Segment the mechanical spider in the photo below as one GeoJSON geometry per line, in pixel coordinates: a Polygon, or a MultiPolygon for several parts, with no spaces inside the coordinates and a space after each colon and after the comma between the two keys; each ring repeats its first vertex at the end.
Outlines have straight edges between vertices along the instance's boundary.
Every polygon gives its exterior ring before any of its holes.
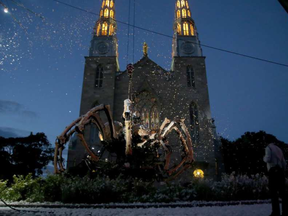
{"type": "MultiPolygon", "coordinates": [[[[93,108],[84,115],[80,117],[69,125],[56,140],[55,144],[54,163],[54,173],[60,173],[65,171],[64,161],[62,154],[66,144],[75,132],[89,155],[89,160],[96,164],[103,161],[102,154],[96,154],[86,141],[84,137],[85,127],[93,123],[99,130],[99,137],[104,150],[116,154],[117,159],[114,161],[109,161],[128,169],[135,167],[143,170],[148,159],[148,153],[152,154],[154,162],[149,164],[150,168],[158,171],[164,178],[171,177],[175,178],[191,166],[194,161],[192,143],[191,137],[188,129],[184,123],[185,119],[176,118],[173,120],[165,119],[158,130],[150,130],[144,127],[136,117],[133,111],[133,103],[130,99],[124,100],[124,108],[123,117],[125,125],[119,122],[114,121],[111,113],[110,106],[102,104],[93,108]],[[178,164],[171,166],[171,158],[173,151],[174,145],[170,145],[168,141],[168,133],[175,131],[180,142],[180,146],[182,150],[181,159],[178,164]],[[140,165],[134,166],[132,157],[145,160],[140,165]],[[144,151],[143,157],[138,156],[139,150],[144,148],[149,149],[144,151]],[[159,152],[163,152],[164,157],[162,161],[159,152]],[[103,112],[107,120],[105,124],[103,120],[103,112]]],[[[132,77],[133,66],[128,65],[127,70],[131,81],[132,77]]],[[[131,91],[132,85],[130,81],[129,89],[129,96],[131,91]]],[[[107,161],[107,157],[104,161],[107,161]]]]}
{"type": "MultiPolygon", "coordinates": [[[[65,145],[73,134],[76,133],[93,162],[96,163],[103,159],[90,148],[84,137],[84,131],[86,126],[91,124],[91,123],[96,125],[99,131],[99,136],[104,147],[110,144],[110,151],[118,144],[117,140],[122,136],[125,136],[125,157],[128,157],[133,154],[135,148],[141,148],[146,145],[156,148],[156,155],[158,155],[158,151],[161,147],[165,154],[164,166],[161,171],[166,173],[169,176],[173,175],[175,177],[177,176],[189,168],[194,160],[193,156],[192,141],[188,129],[184,123],[184,119],[175,119],[172,121],[166,118],[160,127],[158,131],[147,129],[142,125],[132,120],[131,102],[128,98],[124,103],[125,103],[123,116],[125,120],[125,127],[119,122],[113,120],[109,105],[100,105],[93,108],[84,115],[73,122],[63,131],[61,135],[57,137],[55,144],[54,165],[54,170],[56,174],[65,171],[62,154],[65,145]],[[171,156],[173,151],[167,139],[167,135],[173,130],[175,131],[182,145],[182,149],[183,149],[181,162],[176,167],[170,167],[171,156]],[[105,113],[108,121],[105,125],[100,115],[101,111],[105,113]],[[132,141],[138,136],[136,143],[132,141]]],[[[127,159],[124,164],[128,169],[132,164],[127,159]]],[[[123,155],[116,155],[118,156],[123,158],[123,155]]]]}

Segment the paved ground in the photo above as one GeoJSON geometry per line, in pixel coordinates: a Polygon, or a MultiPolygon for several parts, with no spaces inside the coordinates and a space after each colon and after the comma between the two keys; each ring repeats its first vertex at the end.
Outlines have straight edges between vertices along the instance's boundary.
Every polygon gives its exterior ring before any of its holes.
{"type": "Polygon", "coordinates": [[[117,215],[124,216],[266,216],[270,215],[271,211],[271,204],[258,204],[256,205],[241,205],[235,206],[213,207],[203,207],[181,208],[148,208],[144,209],[140,208],[136,209],[85,209],[58,208],[56,209],[50,208],[41,208],[37,209],[33,208],[21,208],[21,211],[15,211],[10,209],[6,207],[0,207],[0,215],[3,216],[62,216],[119,216],[117,215]]]}

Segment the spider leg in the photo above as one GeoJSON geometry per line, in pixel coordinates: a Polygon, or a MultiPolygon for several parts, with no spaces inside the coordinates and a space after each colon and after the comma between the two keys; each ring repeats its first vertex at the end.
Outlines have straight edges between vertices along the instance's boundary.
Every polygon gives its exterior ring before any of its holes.
{"type": "Polygon", "coordinates": [[[185,146],[187,154],[188,154],[189,162],[194,162],[194,154],[192,146],[192,140],[188,129],[184,122],[185,120],[186,119],[181,119],[180,122],[179,121],[182,130],[185,134],[186,135],[186,139],[185,146]]]}
{"type": "Polygon", "coordinates": [[[169,148],[170,146],[164,143],[163,140],[160,140],[160,142],[165,151],[165,164],[164,169],[165,171],[169,170],[169,167],[171,158],[172,152],[171,148],[169,148]]]}
{"type": "Polygon", "coordinates": [[[161,134],[166,125],[170,123],[171,121],[167,118],[165,118],[165,119],[161,125],[159,129],[159,134],[161,134]]]}
{"type": "Polygon", "coordinates": [[[65,171],[64,165],[64,161],[63,156],[62,158],[64,146],[62,146],[64,145],[60,146],[59,151],[60,158],[59,159],[59,164],[60,170],[61,172],[65,171]]]}
{"type": "Polygon", "coordinates": [[[63,164],[63,160],[62,153],[65,145],[69,140],[75,131],[75,127],[73,130],[72,128],[76,126],[76,125],[79,121],[80,123],[81,117],[80,117],[74,121],[68,126],[65,129],[61,134],[62,135],[58,136],[55,142],[54,161],[54,173],[60,173],[64,171],[65,169],[63,164]]]}
{"type": "Polygon", "coordinates": [[[178,176],[191,166],[191,164],[194,160],[193,156],[192,141],[188,130],[185,124],[184,123],[185,119],[176,119],[172,122],[168,119],[166,120],[165,118],[165,120],[161,126],[160,132],[160,142],[163,147],[164,147],[166,154],[166,161],[164,169],[170,175],[174,174],[175,172],[174,177],[178,176]],[[171,169],[169,169],[170,162],[172,151],[172,150],[167,148],[168,145],[163,142],[163,139],[173,130],[174,130],[178,136],[180,140],[183,147],[184,152],[184,156],[179,164],[175,167],[171,169]]]}
{"type": "Polygon", "coordinates": [[[104,109],[104,105],[102,104],[98,106],[93,108],[86,113],[81,119],[77,126],[78,129],[80,133],[84,133],[83,132],[85,128],[85,125],[89,123],[91,121],[90,118],[99,111],[103,110],[104,109]]]}
{"type": "Polygon", "coordinates": [[[111,140],[118,138],[117,137],[112,116],[110,107],[111,106],[102,104],[98,106],[93,108],[85,114],[79,123],[78,126],[79,131],[82,132],[84,131],[85,125],[89,124],[92,118],[93,120],[94,118],[94,122],[99,129],[102,135],[104,140],[112,139],[111,140]],[[105,126],[102,119],[100,117],[98,113],[101,111],[104,111],[107,117],[107,118],[109,125],[111,137],[107,137],[106,133],[105,132],[105,126]]]}
{"type": "MultiPolygon", "coordinates": [[[[116,134],[113,120],[112,115],[110,110],[110,106],[102,104],[94,108],[87,112],[79,123],[78,126],[79,130],[82,132],[84,131],[86,125],[92,123],[96,124],[102,135],[104,140],[108,140],[110,138],[112,141],[115,137],[116,139],[116,134]],[[109,125],[110,131],[110,136],[112,137],[107,137],[107,135],[105,132],[105,126],[102,120],[99,115],[99,111],[104,111],[107,117],[109,125]]],[[[99,161],[100,158],[91,150],[86,141],[83,134],[84,133],[79,133],[78,136],[81,141],[82,144],[88,153],[94,161],[99,161]]]]}
{"type": "Polygon", "coordinates": [[[55,144],[54,159],[54,173],[60,173],[65,171],[62,154],[66,143],[67,143],[72,135],[76,132],[78,132],[78,136],[81,142],[88,153],[94,161],[98,161],[99,157],[90,149],[86,141],[85,141],[83,133],[86,125],[91,123],[91,122],[95,124],[100,131],[104,138],[106,140],[110,138],[111,140],[116,138],[116,134],[113,120],[112,115],[110,110],[110,106],[102,104],[89,110],[86,114],[80,117],[69,125],[65,129],[61,134],[61,135],[57,137],[55,144]],[[111,137],[106,136],[104,123],[97,112],[104,111],[107,117],[110,127],[111,137]]]}
{"type": "Polygon", "coordinates": [[[54,173],[56,174],[60,173],[59,169],[58,168],[58,160],[59,148],[59,144],[56,139],[55,144],[54,159],[54,173]]]}
{"type": "MultiPolygon", "coordinates": [[[[147,140],[143,141],[145,142],[139,143],[138,142],[137,146],[142,148],[144,144],[145,145],[147,142],[147,140]]],[[[152,144],[152,143],[151,142],[151,144],[152,144]]]]}
{"type": "Polygon", "coordinates": [[[92,118],[91,122],[95,124],[98,128],[99,129],[101,134],[102,134],[103,140],[106,140],[107,139],[105,131],[105,127],[101,119],[98,114],[94,113],[92,116],[92,118]]]}
{"type": "Polygon", "coordinates": [[[114,139],[118,138],[117,137],[114,125],[114,122],[112,116],[111,110],[109,105],[105,105],[105,106],[104,110],[108,118],[109,125],[110,127],[111,137],[114,139]]]}
{"type": "Polygon", "coordinates": [[[82,144],[90,156],[91,156],[92,160],[97,161],[95,162],[99,161],[99,157],[92,151],[91,150],[86,141],[83,134],[80,133],[78,134],[77,135],[81,141],[82,144]]]}

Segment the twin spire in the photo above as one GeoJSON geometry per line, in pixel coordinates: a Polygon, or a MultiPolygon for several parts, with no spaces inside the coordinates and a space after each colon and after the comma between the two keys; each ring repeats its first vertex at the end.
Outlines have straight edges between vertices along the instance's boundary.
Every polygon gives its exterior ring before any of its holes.
{"type": "MultiPolygon", "coordinates": [[[[191,11],[189,5],[188,0],[175,0],[175,13],[173,45],[172,56],[202,56],[202,51],[198,37],[196,29],[195,24],[191,16],[191,11]]],[[[99,19],[96,23],[90,49],[90,56],[118,56],[118,44],[116,36],[117,24],[115,18],[115,0],[102,0],[102,4],[99,15],[99,19]]]]}
{"type": "MultiPolygon", "coordinates": [[[[96,24],[95,29],[95,36],[113,36],[116,32],[117,24],[116,26],[115,17],[115,0],[103,0],[102,5],[100,12],[100,16],[96,24]]],[[[188,0],[176,0],[175,21],[175,31],[178,35],[187,36],[195,36],[195,27],[194,22],[191,17],[191,12],[189,6],[188,0]]]]}

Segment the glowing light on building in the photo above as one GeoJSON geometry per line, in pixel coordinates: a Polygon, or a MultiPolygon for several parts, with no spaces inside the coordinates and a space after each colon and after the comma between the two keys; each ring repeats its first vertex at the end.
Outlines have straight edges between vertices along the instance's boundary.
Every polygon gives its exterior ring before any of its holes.
{"type": "Polygon", "coordinates": [[[110,17],[114,19],[114,11],[112,10],[110,10],[110,17]]]}
{"type": "Polygon", "coordinates": [[[180,10],[177,10],[177,18],[180,18],[181,17],[181,13],[180,10]]]}
{"type": "Polygon", "coordinates": [[[114,34],[114,27],[111,23],[109,29],[109,34],[110,36],[114,34]]]}
{"type": "Polygon", "coordinates": [[[97,26],[97,36],[101,35],[100,34],[101,25],[100,22],[97,26]]]}
{"type": "Polygon", "coordinates": [[[110,1],[108,0],[106,0],[106,6],[109,7],[110,3],[110,1]]]}
{"type": "Polygon", "coordinates": [[[197,178],[204,178],[204,174],[203,170],[199,169],[196,169],[193,173],[194,177],[197,178]]]}
{"type": "MultiPolygon", "coordinates": [[[[101,133],[99,133],[99,137],[100,141],[103,141],[104,140],[103,137],[101,133]]],[[[98,151],[98,153],[99,153],[99,152],[98,151]]]]}
{"type": "Polygon", "coordinates": [[[189,27],[187,22],[184,22],[183,27],[184,34],[185,36],[189,36],[189,27]]]}
{"type": "Polygon", "coordinates": [[[102,35],[107,35],[108,25],[105,21],[102,25],[102,35]]]}
{"type": "Polygon", "coordinates": [[[4,7],[4,13],[8,13],[9,11],[10,10],[6,7],[4,7]]]}
{"type": "Polygon", "coordinates": [[[194,30],[194,28],[192,24],[190,24],[191,34],[191,36],[194,36],[195,35],[194,30]]]}
{"type": "Polygon", "coordinates": [[[104,12],[104,17],[107,18],[109,17],[109,9],[106,8],[104,12]]]}
{"type": "Polygon", "coordinates": [[[177,27],[177,32],[180,36],[181,34],[181,26],[178,22],[177,27]]]}
{"type": "Polygon", "coordinates": [[[181,7],[185,7],[185,1],[183,0],[181,0],[181,7]]]}
{"type": "Polygon", "coordinates": [[[182,17],[185,18],[187,17],[186,9],[183,9],[182,12],[182,17]]]}
{"type": "Polygon", "coordinates": [[[177,3],[177,7],[180,8],[181,8],[180,1],[178,0],[177,3]]]}

